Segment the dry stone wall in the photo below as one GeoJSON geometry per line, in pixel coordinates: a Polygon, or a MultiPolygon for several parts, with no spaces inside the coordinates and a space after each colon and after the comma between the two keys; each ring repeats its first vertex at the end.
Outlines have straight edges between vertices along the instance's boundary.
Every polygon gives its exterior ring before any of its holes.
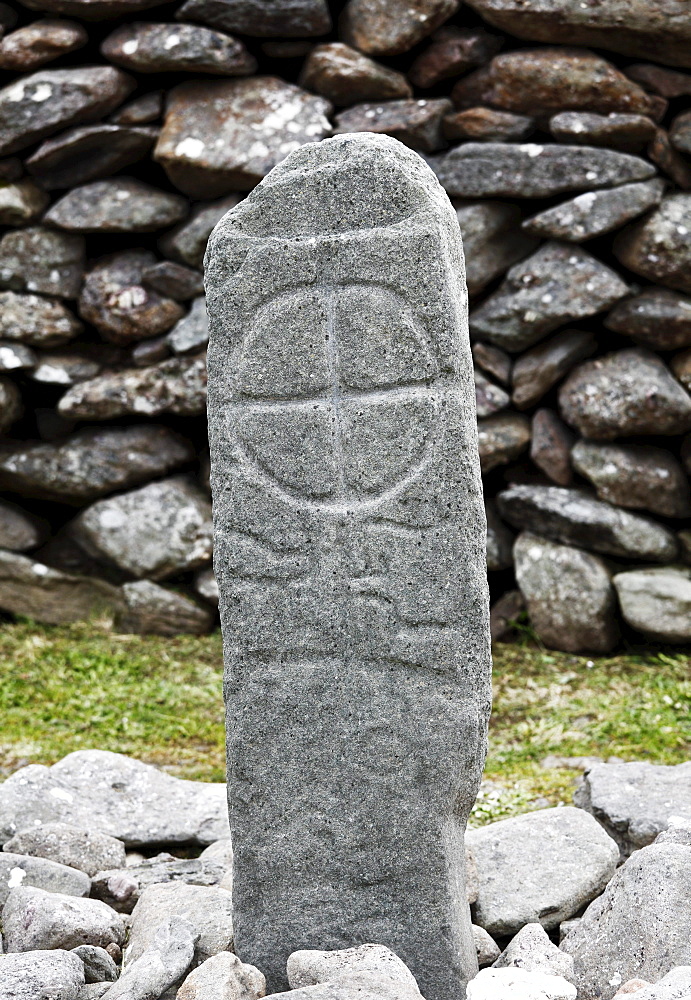
{"type": "Polygon", "coordinates": [[[0,3],[0,490],[0,610],[55,623],[99,615],[122,629],[166,633],[209,630],[215,623],[205,412],[207,326],[201,269],[207,239],[217,221],[291,151],[335,133],[367,131],[393,136],[425,157],[454,201],[466,251],[481,458],[489,522],[487,551],[495,636],[505,638],[524,607],[546,645],[578,652],[610,651],[623,639],[691,643],[691,76],[691,13],[681,17],[674,1],[604,0],[595,7],[570,0],[536,4],[506,0],[347,0],[186,0],[182,5],[145,0],[26,0],[15,8],[0,3]]]}

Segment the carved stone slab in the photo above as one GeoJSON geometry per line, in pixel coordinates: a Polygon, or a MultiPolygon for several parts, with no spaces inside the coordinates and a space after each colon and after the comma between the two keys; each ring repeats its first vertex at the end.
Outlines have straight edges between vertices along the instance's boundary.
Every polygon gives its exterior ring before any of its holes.
{"type": "Polygon", "coordinates": [[[464,885],[463,828],[476,793],[484,759],[490,692],[490,660],[485,561],[485,521],[480,481],[462,249],[456,214],[433,174],[419,156],[387,136],[343,135],[294,152],[216,226],[206,255],[209,318],[209,400],[216,563],[225,646],[229,798],[234,852],[234,917],[237,954],[266,973],[270,993],[286,988],[286,959],[296,949],[338,949],[371,941],[389,946],[410,966],[427,1000],[456,1000],[477,968],[464,885]]]}

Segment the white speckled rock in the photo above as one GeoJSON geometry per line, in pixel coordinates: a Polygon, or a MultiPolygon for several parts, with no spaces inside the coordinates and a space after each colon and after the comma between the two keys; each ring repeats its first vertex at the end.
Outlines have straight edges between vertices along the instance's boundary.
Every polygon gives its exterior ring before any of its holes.
{"type": "Polygon", "coordinates": [[[0,954],[0,1000],[78,1000],[80,990],[84,984],[84,967],[82,961],[70,951],[57,950],[40,950],[24,953],[0,954]]]}
{"type": "Polygon", "coordinates": [[[78,897],[88,896],[91,888],[91,880],[85,873],[74,868],[42,857],[33,857],[17,852],[0,853],[0,906],[4,905],[12,888],[22,886],[31,886],[51,892],[56,892],[78,897]]]}
{"type": "Polygon", "coordinates": [[[466,1000],[576,1000],[577,993],[576,988],[562,977],[547,974],[542,972],[514,968],[496,969],[482,969],[477,977],[468,984],[466,1000]]]}
{"type": "Polygon", "coordinates": [[[83,944],[91,944],[104,948],[113,943],[120,946],[124,943],[126,931],[122,917],[108,906],[97,900],[80,898],[26,886],[11,889],[2,912],[3,934],[7,952],[21,952],[64,948],[68,950],[83,944]]]}
{"type": "Polygon", "coordinates": [[[528,923],[520,930],[493,964],[493,968],[520,968],[530,972],[537,971],[564,978],[568,981],[573,980],[574,966],[572,957],[554,945],[540,923],[528,923]]]}
{"type": "Polygon", "coordinates": [[[242,963],[236,955],[224,951],[210,957],[188,975],[177,994],[177,1000],[259,1000],[266,995],[266,983],[263,974],[253,966],[242,963]]]}
{"type": "Polygon", "coordinates": [[[356,972],[364,972],[387,976],[403,983],[413,989],[417,989],[417,983],[412,973],[397,955],[383,945],[373,944],[364,944],[357,947],[332,951],[302,950],[294,952],[289,956],[287,964],[287,976],[291,989],[295,989],[327,982],[337,977],[356,972]]]}
{"type": "Polygon", "coordinates": [[[90,830],[84,827],[77,827],[62,823],[46,823],[41,825],[23,829],[3,845],[3,850],[47,859],[80,870],[90,876],[109,868],[125,867],[125,848],[121,841],[98,830],[90,830]]]}
{"type": "Polygon", "coordinates": [[[158,927],[166,921],[171,913],[189,922],[198,934],[195,950],[196,961],[201,962],[222,951],[233,950],[232,893],[217,886],[205,886],[191,885],[179,882],[148,885],[142,893],[132,914],[130,935],[124,958],[125,968],[139,959],[152,945],[158,927]]]}

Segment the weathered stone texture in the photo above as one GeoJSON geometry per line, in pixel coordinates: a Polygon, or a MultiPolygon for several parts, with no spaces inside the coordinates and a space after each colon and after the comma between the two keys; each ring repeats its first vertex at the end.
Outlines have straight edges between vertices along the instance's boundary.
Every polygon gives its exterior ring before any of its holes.
{"type": "Polygon", "coordinates": [[[230,800],[234,850],[234,920],[237,953],[266,973],[269,990],[283,988],[287,955],[300,948],[335,949],[359,940],[385,943],[408,964],[428,1000],[456,995],[478,967],[463,882],[463,824],[476,792],[484,749],[489,674],[484,522],[478,464],[461,248],[455,212],[420,157],[386,136],[340,136],[293,154],[216,229],[207,252],[207,298],[210,310],[209,397],[217,572],[226,649],[230,800]]]}

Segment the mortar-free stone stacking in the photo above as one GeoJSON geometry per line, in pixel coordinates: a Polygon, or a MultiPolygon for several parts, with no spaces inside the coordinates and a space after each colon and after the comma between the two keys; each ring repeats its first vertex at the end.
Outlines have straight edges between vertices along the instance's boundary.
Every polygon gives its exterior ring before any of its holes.
{"type": "Polygon", "coordinates": [[[463,878],[463,829],[478,787],[485,751],[490,672],[484,512],[479,473],[462,249],[455,213],[437,179],[418,156],[391,138],[361,133],[306,146],[294,153],[216,226],[206,254],[206,289],[210,320],[209,405],[216,568],[225,641],[230,813],[234,848],[234,930],[238,953],[264,971],[271,990],[285,988],[285,962],[295,949],[338,949],[365,940],[387,944],[410,966],[427,1000],[452,1000],[477,968],[463,878]]]}

